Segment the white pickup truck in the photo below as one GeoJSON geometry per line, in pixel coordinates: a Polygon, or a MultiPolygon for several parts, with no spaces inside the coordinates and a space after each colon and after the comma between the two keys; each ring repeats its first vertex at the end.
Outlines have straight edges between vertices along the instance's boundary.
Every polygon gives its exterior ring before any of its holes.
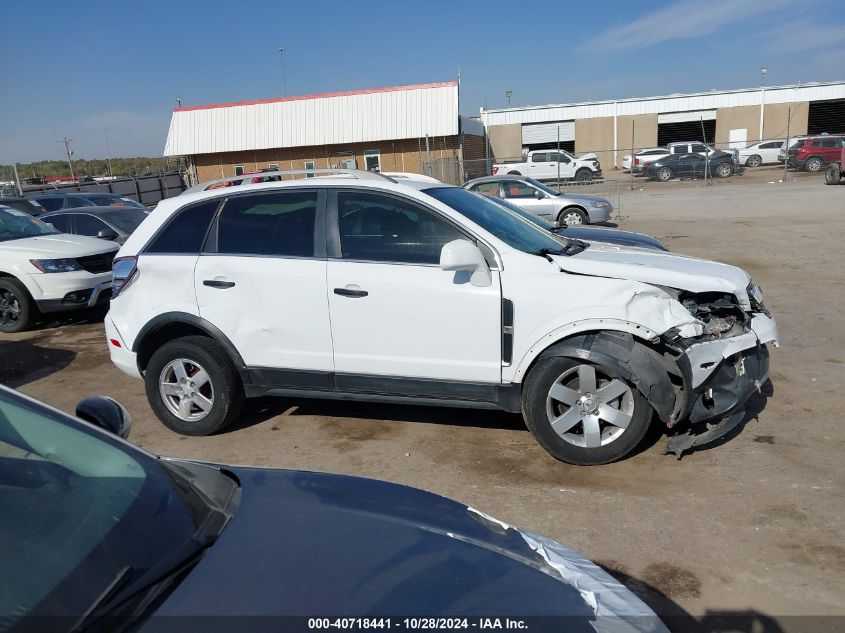
{"type": "Polygon", "coordinates": [[[527,153],[522,161],[507,162],[493,165],[492,170],[492,175],[503,175],[508,174],[529,176],[536,180],[571,179],[579,181],[587,181],[601,177],[601,166],[595,154],[587,154],[578,158],[562,150],[535,150],[527,153]]]}

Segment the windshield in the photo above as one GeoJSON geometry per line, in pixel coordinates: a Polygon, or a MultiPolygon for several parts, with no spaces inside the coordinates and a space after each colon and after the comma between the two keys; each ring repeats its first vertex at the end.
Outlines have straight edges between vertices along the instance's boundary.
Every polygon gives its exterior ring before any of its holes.
{"type": "Polygon", "coordinates": [[[131,207],[136,208],[145,209],[144,205],[130,198],[117,195],[109,195],[109,194],[93,196],[89,194],[87,198],[93,205],[131,207]]]}
{"type": "Polygon", "coordinates": [[[111,224],[123,233],[130,234],[136,229],[147,216],[142,210],[133,208],[123,210],[107,211],[100,212],[101,217],[106,221],[111,224]]]}
{"type": "Polygon", "coordinates": [[[6,623],[24,615],[83,614],[103,596],[118,577],[127,590],[154,567],[178,554],[202,550],[195,536],[212,511],[186,479],[159,460],[42,405],[0,387],[0,558],[3,562],[0,596],[0,611],[6,623]]]}
{"type": "Polygon", "coordinates": [[[0,211],[0,242],[43,235],[60,233],[56,229],[26,213],[13,208],[2,208],[0,211]]]}
{"type": "Polygon", "coordinates": [[[458,187],[444,187],[440,188],[425,189],[425,193],[454,209],[499,239],[515,249],[528,253],[538,253],[543,251],[558,252],[563,250],[570,242],[564,238],[560,238],[515,214],[507,212],[503,206],[483,195],[474,193],[458,187]]]}

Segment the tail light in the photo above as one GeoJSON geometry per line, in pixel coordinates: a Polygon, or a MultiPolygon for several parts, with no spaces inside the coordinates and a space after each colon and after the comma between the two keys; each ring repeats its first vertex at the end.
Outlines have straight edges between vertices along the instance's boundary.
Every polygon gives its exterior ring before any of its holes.
{"type": "Polygon", "coordinates": [[[112,300],[119,295],[137,274],[137,257],[122,257],[114,260],[113,264],[112,293],[112,300]]]}
{"type": "Polygon", "coordinates": [[[496,175],[499,170],[499,167],[495,166],[493,166],[492,169],[492,175],[496,175]]]}

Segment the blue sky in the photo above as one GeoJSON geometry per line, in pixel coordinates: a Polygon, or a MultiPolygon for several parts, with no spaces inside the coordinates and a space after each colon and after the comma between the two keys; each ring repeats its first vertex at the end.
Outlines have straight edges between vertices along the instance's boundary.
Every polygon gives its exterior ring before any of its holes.
{"type": "Polygon", "coordinates": [[[113,156],[161,155],[175,98],[187,105],[283,96],[279,47],[284,47],[288,95],[451,80],[462,70],[461,109],[464,114],[477,115],[480,106],[504,107],[506,89],[513,90],[512,104],[539,104],[653,95],[760,85],[759,67],[768,67],[768,85],[845,79],[845,13],[839,0],[739,0],[711,2],[699,0],[583,3],[539,0],[532,2],[391,1],[325,1],[201,2],[146,0],[100,2],[45,0],[5,5],[0,98],[0,163],[63,158],[63,146],[55,141],[67,134],[78,158],[105,157],[107,135],[113,156]]]}

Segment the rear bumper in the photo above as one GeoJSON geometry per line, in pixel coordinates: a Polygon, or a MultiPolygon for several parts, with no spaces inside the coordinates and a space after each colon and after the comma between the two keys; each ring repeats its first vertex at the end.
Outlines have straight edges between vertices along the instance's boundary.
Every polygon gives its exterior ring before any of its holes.
{"type": "Polygon", "coordinates": [[[107,315],[104,321],[106,334],[106,338],[111,360],[121,371],[134,378],[142,379],[143,377],[138,367],[137,360],[137,354],[128,347],[126,342],[120,334],[112,319],[107,315]]]}

